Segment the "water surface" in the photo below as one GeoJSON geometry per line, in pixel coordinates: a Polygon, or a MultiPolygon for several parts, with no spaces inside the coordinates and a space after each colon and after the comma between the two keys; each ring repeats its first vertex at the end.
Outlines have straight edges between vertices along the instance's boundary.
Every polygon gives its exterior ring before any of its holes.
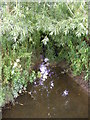
{"type": "MultiPolygon", "coordinates": [[[[63,71],[60,67],[57,66],[56,68],[55,66],[50,68],[48,67],[44,69],[48,71],[47,77],[48,78],[44,79],[45,76],[40,79],[36,80],[33,84],[34,85],[28,85],[27,90],[27,92],[23,94],[16,99],[16,103],[15,105],[8,108],[3,109],[3,118],[84,118],[88,117],[88,97],[84,92],[80,86],[75,82],[65,73],[63,71]],[[66,93],[67,91],[67,95],[66,93]]],[[[42,73],[44,76],[43,72],[44,74],[43,69],[42,73]]]]}

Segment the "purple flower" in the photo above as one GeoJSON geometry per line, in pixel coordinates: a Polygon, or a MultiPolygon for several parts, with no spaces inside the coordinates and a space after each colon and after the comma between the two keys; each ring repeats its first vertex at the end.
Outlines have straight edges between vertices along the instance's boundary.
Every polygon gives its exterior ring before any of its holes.
{"type": "Polygon", "coordinates": [[[42,85],[43,85],[43,81],[40,81],[39,84],[42,85]]]}
{"type": "Polygon", "coordinates": [[[43,73],[48,69],[43,65],[41,65],[40,68],[41,73],[43,73]]]}

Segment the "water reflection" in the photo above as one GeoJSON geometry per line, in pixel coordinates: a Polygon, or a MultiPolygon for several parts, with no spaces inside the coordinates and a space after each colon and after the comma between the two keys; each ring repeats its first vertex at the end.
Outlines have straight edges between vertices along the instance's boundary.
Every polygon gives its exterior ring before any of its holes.
{"type": "Polygon", "coordinates": [[[49,68],[48,70],[49,62],[48,63],[49,59],[47,57],[46,59],[45,57],[44,62],[42,62],[42,64],[40,66],[41,78],[40,85],[41,84],[42,86],[43,83],[41,81],[45,81],[47,78],[49,74],[50,70],[49,68]]]}

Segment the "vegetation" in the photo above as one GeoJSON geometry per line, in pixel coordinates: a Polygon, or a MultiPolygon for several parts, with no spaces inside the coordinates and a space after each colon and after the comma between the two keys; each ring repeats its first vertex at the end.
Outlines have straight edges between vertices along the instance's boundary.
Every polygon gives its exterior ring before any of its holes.
{"type": "Polygon", "coordinates": [[[4,3],[4,2],[0,4],[1,5],[0,16],[1,16],[0,23],[1,30],[0,31],[0,38],[2,54],[2,88],[0,88],[0,106],[4,105],[5,101],[7,102],[12,100],[17,97],[20,93],[26,89],[28,81],[29,82],[33,83],[33,82],[39,74],[32,67],[35,62],[35,59],[37,52],[39,57],[43,53],[42,49],[44,45],[45,51],[45,56],[51,60],[51,62],[54,61],[58,62],[65,59],[68,63],[70,66],[72,70],[74,75],[80,75],[83,71],[85,75],[85,80],[88,80],[89,68],[89,57],[88,59],[89,54],[88,49],[89,49],[88,30],[88,3],[83,1],[82,2],[50,3],[36,3],[29,3],[25,2],[19,3],[4,3]]]}

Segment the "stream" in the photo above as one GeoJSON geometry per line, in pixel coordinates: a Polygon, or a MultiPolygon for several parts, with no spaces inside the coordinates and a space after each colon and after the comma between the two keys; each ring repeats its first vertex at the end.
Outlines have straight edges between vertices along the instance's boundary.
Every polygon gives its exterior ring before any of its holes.
{"type": "Polygon", "coordinates": [[[58,66],[54,66],[50,67],[49,65],[49,61],[46,57],[43,62],[40,64],[39,69],[41,73],[41,77],[40,79],[36,79],[33,84],[28,84],[27,91],[19,96],[15,101],[15,105],[7,107],[5,107],[2,111],[2,117],[5,118],[87,118],[88,116],[88,97],[80,86],[65,73],[65,71],[58,66]]]}

